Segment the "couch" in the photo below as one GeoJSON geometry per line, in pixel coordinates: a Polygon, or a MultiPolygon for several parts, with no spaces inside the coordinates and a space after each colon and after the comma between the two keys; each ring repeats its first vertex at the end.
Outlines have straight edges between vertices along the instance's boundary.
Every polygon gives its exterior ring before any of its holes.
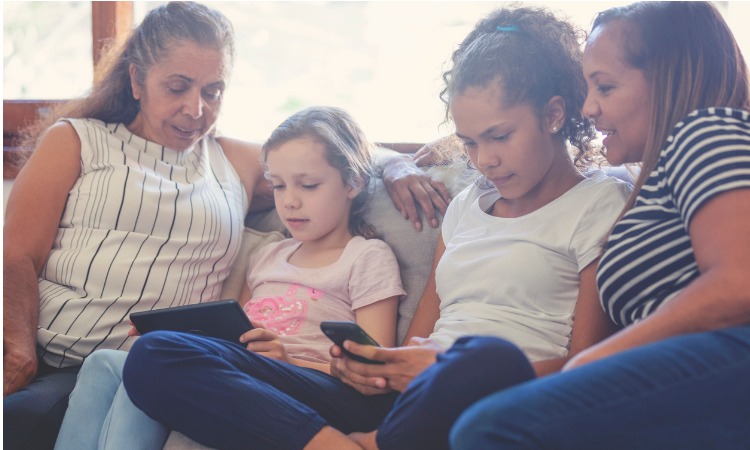
{"type": "MultiPolygon", "coordinates": [[[[403,285],[407,295],[400,301],[397,328],[397,342],[401,343],[407,332],[432,267],[433,256],[440,230],[425,226],[421,232],[414,231],[409,221],[405,220],[395,208],[385,189],[381,179],[373,179],[370,188],[371,197],[365,219],[376,228],[382,239],[390,245],[398,260],[403,285]]],[[[285,230],[274,210],[266,213],[248,215],[246,222],[242,250],[229,277],[225,282],[221,298],[237,298],[243,283],[249,257],[251,253],[266,244],[284,238],[285,230]]],[[[468,167],[462,159],[450,164],[428,168],[426,172],[436,179],[445,183],[453,197],[476,179],[477,173],[468,167]]],[[[172,432],[164,446],[164,450],[205,450],[208,448],[195,442],[178,432],[172,432]]],[[[604,169],[608,174],[632,183],[634,173],[622,167],[604,169]]]]}
{"type": "MultiPolygon", "coordinates": [[[[373,178],[369,191],[371,196],[366,215],[367,222],[374,226],[381,238],[391,246],[398,261],[403,285],[407,295],[400,300],[397,327],[397,342],[401,343],[407,332],[423,290],[427,282],[432,265],[434,251],[440,230],[425,226],[421,232],[415,231],[409,221],[405,220],[394,206],[380,178],[373,178]]],[[[266,244],[282,239],[286,236],[284,228],[274,210],[269,212],[251,214],[247,217],[241,251],[223,287],[222,298],[237,298],[242,287],[250,254],[266,244]]],[[[460,160],[451,164],[431,167],[426,171],[434,178],[444,182],[454,197],[476,177],[474,170],[467,169],[466,163],[460,160]]],[[[191,440],[178,432],[172,432],[164,446],[164,450],[198,450],[207,448],[191,440]]]]}

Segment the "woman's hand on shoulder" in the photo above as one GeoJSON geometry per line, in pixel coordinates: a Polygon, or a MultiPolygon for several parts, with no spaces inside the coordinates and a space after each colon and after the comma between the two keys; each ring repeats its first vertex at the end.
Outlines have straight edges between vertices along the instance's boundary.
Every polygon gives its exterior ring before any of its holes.
{"type": "Polygon", "coordinates": [[[454,135],[449,135],[430,142],[421,147],[411,158],[399,158],[386,159],[383,171],[383,179],[387,190],[397,208],[403,214],[406,219],[411,220],[415,229],[420,230],[421,224],[416,208],[417,203],[424,213],[426,219],[434,229],[439,224],[435,214],[438,210],[443,216],[452,198],[450,192],[444,184],[433,179],[419,168],[450,164],[463,154],[463,147],[460,140],[454,135]]]}
{"type": "Polygon", "coordinates": [[[422,225],[417,209],[417,204],[424,213],[426,221],[435,229],[440,225],[435,212],[444,214],[451,199],[451,194],[443,183],[433,179],[419,167],[411,157],[405,156],[395,156],[386,158],[383,164],[383,172],[382,176],[385,187],[395,206],[405,219],[409,220],[417,231],[421,231],[422,225]]]}

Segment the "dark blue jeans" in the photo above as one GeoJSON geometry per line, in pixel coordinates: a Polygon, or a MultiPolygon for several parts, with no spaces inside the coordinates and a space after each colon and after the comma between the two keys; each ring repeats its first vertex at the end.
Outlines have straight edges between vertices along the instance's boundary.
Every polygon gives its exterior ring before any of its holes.
{"type": "Polygon", "coordinates": [[[382,450],[448,449],[448,437],[450,428],[462,412],[476,401],[495,392],[534,378],[534,370],[522,351],[510,342],[495,337],[465,337],[459,339],[446,353],[439,355],[436,362],[413,380],[396,402],[391,412],[380,426],[376,436],[378,447],[382,450]]]}
{"type": "Polygon", "coordinates": [[[542,378],[492,395],[476,403],[459,418],[451,431],[451,446],[456,450],[492,448],[512,449],[629,450],[640,449],[721,450],[750,449],[750,325],[676,337],[621,353],[576,369],[542,378]]]}
{"type": "Polygon", "coordinates": [[[301,449],[327,424],[345,433],[374,430],[392,407],[396,394],[369,396],[362,395],[336,378],[313,369],[303,368],[257,355],[240,346],[218,339],[177,332],[153,332],[141,336],[132,347],[126,360],[123,373],[124,386],[133,403],[154,419],[204,445],[224,449],[268,448],[279,449],[301,449]]]}
{"type": "Polygon", "coordinates": [[[68,398],[74,387],[80,366],[59,369],[50,367],[40,362],[37,376],[31,384],[4,399],[3,424],[4,433],[3,448],[11,450],[25,449],[32,450],[53,449],[68,403],[68,398]]]}

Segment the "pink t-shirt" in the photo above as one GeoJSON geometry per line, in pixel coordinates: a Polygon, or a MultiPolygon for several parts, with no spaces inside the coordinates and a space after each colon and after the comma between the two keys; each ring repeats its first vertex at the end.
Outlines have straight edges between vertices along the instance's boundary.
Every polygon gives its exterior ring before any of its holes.
{"type": "Polygon", "coordinates": [[[405,295],[401,282],[398,264],[390,247],[383,240],[354,237],[348,243],[339,259],[333,264],[318,268],[303,268],[292,265],[287,261],[302,243],[293,239],[286,239],[267,246],[251,258],[247,281],[253,296],[243,308],[251,320],[280,335],[290,356],[317,362],[327,362],[331,360],[328,352],[331,342],[319,329],[320,322],[326,320],[355,321],[354,310],[394,296],[405,295]]]}

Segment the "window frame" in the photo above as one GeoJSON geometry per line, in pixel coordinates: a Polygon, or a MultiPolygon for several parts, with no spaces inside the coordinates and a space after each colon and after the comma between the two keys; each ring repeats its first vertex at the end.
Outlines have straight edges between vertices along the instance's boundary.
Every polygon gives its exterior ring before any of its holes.
{"type": "MultiPolygon", "coordinates": [[[[65,101],[44,99],[32,100],[19,100],[3,99],[3,171],[4,179],[14,178],[17,172],[12,162],[15,158],[14,152],[29,152],[30,150],[17,147],[17,142],[21,128],[37,120],[47,107],[65,101]]],[[[108,40],[115,39],[129,32],[133,26],[133,1],[91,1],[92,13],[92,70],[100,59],[103,47],[108,40]]]]}

